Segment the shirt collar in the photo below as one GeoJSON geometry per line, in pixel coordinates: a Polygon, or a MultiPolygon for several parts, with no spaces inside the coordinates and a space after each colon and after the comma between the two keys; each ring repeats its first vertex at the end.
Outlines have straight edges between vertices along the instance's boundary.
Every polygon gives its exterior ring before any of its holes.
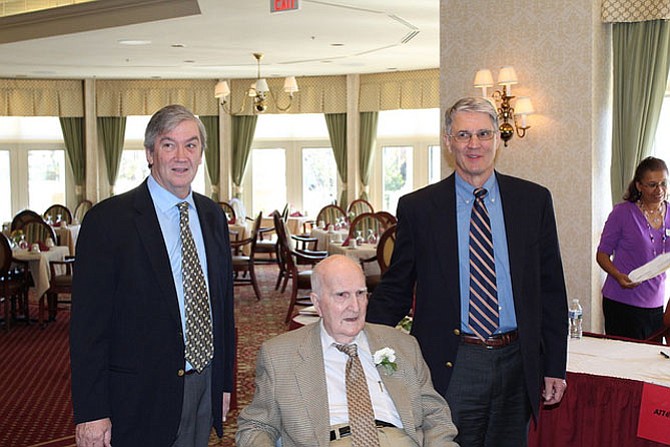
{"type": "MultiPolygon", "coordinates": [[[[468,183],[457,173],[455,175],[455,184],[457,200],[469,204],[474,198],[474,193],[475,187],[468,183]]],[[[497,202],[499,198],[499,191],[496,177],[495,173],[489,177],[482,187],[488,191],[487,195],[485,199],[493,203],[497,202]]]]}
{"type": "Polygon", "coordinates": [[[162,186],[150,174],[147,180],[147,185],[151,196],[157,209],[164,213],[167,212],[180,203],[185,201],[188,202],[191,208],[195,209],[195,205],[192,190],[189,193],[187,197],[183,199],[176,196],[162,186]]]}

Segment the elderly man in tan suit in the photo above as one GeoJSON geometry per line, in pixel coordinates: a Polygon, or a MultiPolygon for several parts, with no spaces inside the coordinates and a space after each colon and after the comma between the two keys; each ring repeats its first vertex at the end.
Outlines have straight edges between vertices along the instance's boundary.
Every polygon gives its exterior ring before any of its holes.
{"type": "Polygon", "coordinates": [[[313,270],[311,299],[322,320],[264,342],[258,356],[256,372],[256,390],[253,402],[241,412],[236,440],[237,446],[272,447],[276,445],[314,447],[428,446],[445,447],[458,446],[453,440],[457,433],[446,401],[434,390],[428,369],[415,339],[394,328],[365,323],[368,296],[364,275],[359,265],[347,257],[334,255],[320,262],[313,270]],[[362,381],[369,392],[358,394],[362,381]],[[361,408],[367,408],[370,415],[361,416],[361,408]],[[354,354],[345,351],[354,345],[354,354]],[[361,438],[366,431],[370,438],[361,438]],[[359,399],[364,394],[365,405],[359,399]]]}

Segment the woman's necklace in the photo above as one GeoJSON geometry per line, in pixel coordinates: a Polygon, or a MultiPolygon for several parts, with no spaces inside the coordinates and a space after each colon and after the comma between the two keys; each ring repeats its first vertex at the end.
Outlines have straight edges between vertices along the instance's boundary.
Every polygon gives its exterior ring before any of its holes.
{"type": "Polygon", "coordinates": [[[648,210],[641,200],[638,200],[637,204],[643,213],[646,221],[654,258],[657,256],[657,252],[655,244],[654,245],[655,240],[652,228],[656,230],[662,229],[661,233],[662,241],[662,253],[665,253],[665,248],[668,230],[666,229],[665,220],[665,216],[667,209],[665,201],[662,201],[659,206],[655,209],[648,210]]]}

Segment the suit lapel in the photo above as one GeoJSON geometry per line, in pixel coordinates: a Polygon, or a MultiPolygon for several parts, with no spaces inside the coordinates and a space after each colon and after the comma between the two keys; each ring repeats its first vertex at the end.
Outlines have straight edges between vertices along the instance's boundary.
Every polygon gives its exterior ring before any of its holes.
{"type": "Polygon", "coordinates": [[[433,209],[427,214],[431,220],[428,226],[433,242],[432,246],[437,248],[436,252],[443,255],[436,258],[440,265],[449,290],[444,291],[444,296],[460,296],[459,270],[458,261],[458,241],[456,208],[455,173],[451,175],[436,185],[437,193],[430,196],[433,209]]]}
{"type": "Polygon", "coordinates": [[[507,241],[511,281],[512,285],[513,296],[518,297],[522,296],[521,292],[519,288],[523,281],[523,267],[525,263],[524,254],[524,250],[525,244],[522,242],[528,237],[526,227],[523,223],[523,218],[525,211],[522,205],[524,201],[512,200],[510,197],[514,195],[514,189],[509,181],[509,177],[496,172],[496,175],[501,197],[507,241]]]}
{"type": "Polygon", "coordinates": [[[168,254],[166,250],[160,227],[152,200],[145,180],[136,190],[134,205],[136,213],[135,224],[139,239],[142,243],[147,254],[146,259],[150,264],[161,290],[161,296],[168,297],[167,306],[172,317],[181,325],[181,320],[173,277],[168,254]]]}
{"type": "Polygon", "coordinates": [[[299,357],[295,368],[295,372],[299,395],[303,405],[306,409],[310,419],[308,426],[312,427],[314,439],[318,440],[319,446],[328,446],[330,439],[320,438],[319,434],[330,432],[330,420],[328,404],[327,388],[323,363],[323,354],[320,337],[320,323],[311,325],[308,335],[297,349],[299,357]]]}

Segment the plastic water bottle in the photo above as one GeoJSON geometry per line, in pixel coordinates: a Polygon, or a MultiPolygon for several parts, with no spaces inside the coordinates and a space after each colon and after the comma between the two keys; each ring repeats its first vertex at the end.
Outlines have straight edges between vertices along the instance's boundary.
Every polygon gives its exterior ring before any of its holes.
{"type": "Polygon", "coordinates": [[[570,338],[577,339],[582,339],[582,319],[583,311],[578,299],[573,299],[571,304],[569,308],[569,330],[570,338]]]}

